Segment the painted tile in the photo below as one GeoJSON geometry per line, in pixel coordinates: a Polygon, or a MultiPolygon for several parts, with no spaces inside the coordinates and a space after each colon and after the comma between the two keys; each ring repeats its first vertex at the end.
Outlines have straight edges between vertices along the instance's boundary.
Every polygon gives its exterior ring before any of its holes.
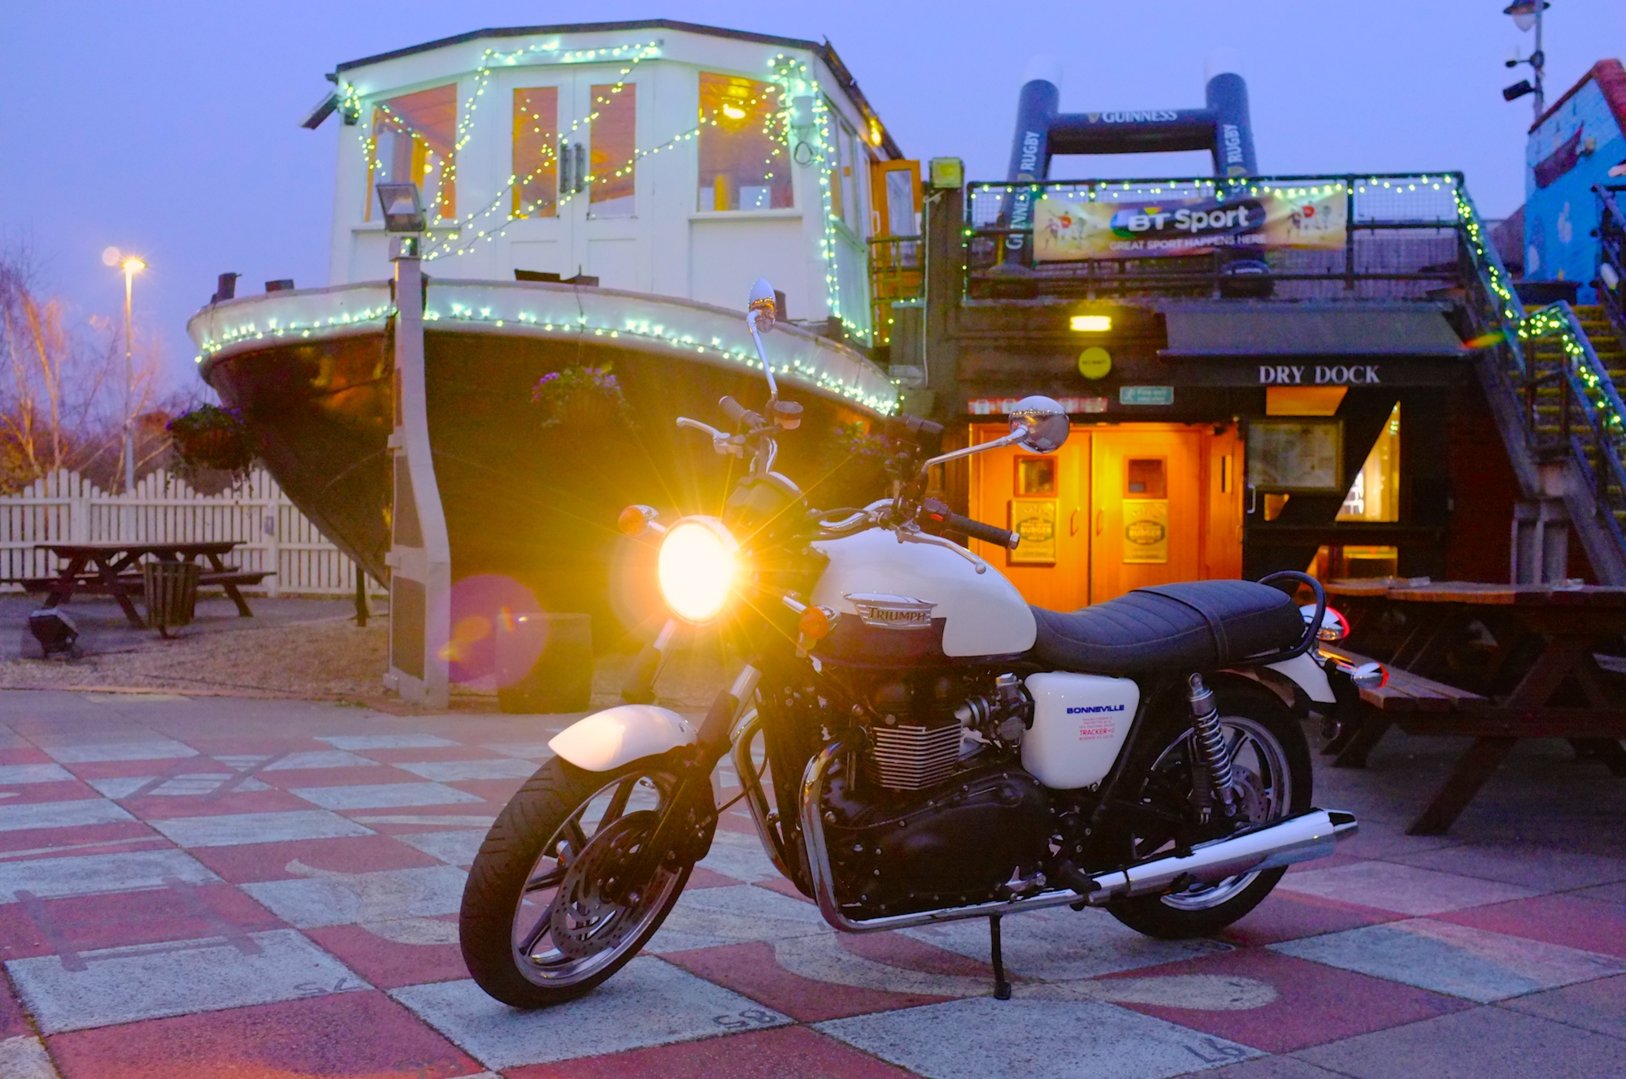
{"type": "Polygon", "coordinates": [[[123,850],[152,849],[168,846],[168,841],[141,821],[132,821],[67,828],[52,828],[0,833],[0,861],[79,856],[95,853],[110,853],[123,850]]]}
{"type": "Polygon", "coordinates": [[[151,825],[181,847],[203,847],[362,835],[369,834],[369,829],[337,814],[319,810],[273,813],[225,814],[149,821],[151,825]]]}
{"type": "Polygon", "coordinates": [[[1427,919],[1414,919],[1273,945],[1270,950],[1480,1002],[1488,1002],[1626,972],[1626,963],[1607,956],[1427,919]]]}
{"type": "Polygon", "coordinates": [[[482,747],[503,756],[525,759],[538,764],[554,756],[547,739],[541,741],[498,743],[482,743],[482,747]]]}
{"type": "Polygon", "coordinates": [[[465,869],[469,867],[490,829],[484,828],[470,829],[446,830],[413,834],[401,834],[394,837],[398,841],[415,848],[442,862],[465,869]]]}
{"type": "Polygon", "coordinates": [[[1456,846],[1395,859],[1408,865],[1508,883],[1543,891],[1567,891],[1583,887],[1626,880],[1626,858],[1602,856],[1545,844],[1495,846],[1475,844],[1456,846]]]}
{"type": "Polygon", "coordinates": [[[486,996],[471,980],[399,988],[390,994],[492,1070],[564,1060],[785,1024],[786,1017],[651,956],[636,958],[596,990],[566,1007],[521,1013],[486,996]]]}
{"type": "Polygon", "coordinates": [[[17,998],[9,979],[0,966],[0,1041],[33,1033],[21,1004],[17,998]]]}
{"type": "Polygon", "coordinates": [[[107,798],[23,804],[8,804],[0,815],[0,832],[18,831],[31,829],[66,828],[135,820],[131,815],[107,798]]]}
{"type": "Polygon", "coordinates": [[[384,834],[395,835],[410,834],[433,828],[475,830],[488,830],[497,815],[494,806],[485,809],[465,810],[457,812],[393,813],[379,813],[357,812],[351,814],[351,819],[371,827],[384,834]]]}
{"type": "Polygon", "coordinates": [[[450,785],[458,790],[482,800],[497,808],[506,804],[523,784],[524,779],[511,777],[499,779],[475,779],[458,781],[450,785]]]}
{"type": "Polygon", "coordinates": [[[239,937],[247,932],[286,928],[281,921],[239,890],[224,883],[187,884],[174,879],[162,887],[50,899],[20,895],[0,921],[0,958],[8,960],[56,953],[68,967],[81,963],[78,954],[101,949],[165,941],[239,937]]]}
{"type": "Polygon", "coordinates": [[[51,1062],[41,1041],[28,1035],[0,1040],[0,1074],[9,1079],[57,1079],[58,1074],[51,1062]]]}
{"type": "Polygon", "coordinates": [[[1313,870],[1288,874],[1279,886],[1279,890],[1314,895],[1414,916],[1432,914],[1537,895],[1532,889],[1413,867],[1382,862],[1364,862],[1323,870],[1313,870]]]}
{"type": "Polygon", "coordinates": [[[433,735],[425,734],[402,733],[337,736],[324,736],[317,739],[338,749],[364,752],[370,749],[436,748],[457,745],[453,741],[433,735]]]}
{"type": "Polygon", "coordinates": [[[1342,930],[1399,918],[1397,914],[1305,894],[1295,894],[1277,889],[1249,914],[1218,934],[1219,939],[1245,946],[1255,946],[1342,930]]]}
{"type": "Polygon", "coordinates": [[[778,941],[808,934],[832,932],[814,907],[787,898],[775,892],[749,885],[685,891],[645,950],[656,954],[756,940],[778,941]]]}
{"type": "MultiPolygon", "coordinates": [[[[216,792],[192,797],[158,796],[141,792],[121,801],[125,809],[145,819],[178,819],[197,816],[252,815],[279,813],[309,812],[309,803],[286,792],[269,787],[246,791],[235,789],[229,782],[216,792]]],[[[234,782],[256,782],[247,777],[234,777],[234,782]]]]}
{"type": "Polygon", "coordinates": [[[181,1076],[354,1076],[435,1079],[469,1076],[481,1067],[382,993],[361,991],[251,1006],[52,1036],[51,1047],[70,1079],[76,1076],[116,1076],[120,1079],[174,1079],[181,1076]]]}
{"type": "Polygon", "coordinates": [[[173,776],[145,777],[116,777],[90,780],[89,784],[105,797],[115,799],[125,799],[135,796],[174,797],[200,797],[219,794],[229,783],[234,791],[255,792],[269,789],[265,783],[250,777],[240,778],[229,773],[199,773],[173,776]]]}
{"type": "Polygon", "coordinates": [[[779,872],[767,857],[753,828],[748,834],[719,830],[708,853],[698,864],[702,867],[742,881],[750,881],[779,876],[779,872]]]}
{"type": "Polygon", "coordinates": [[[316,770],[336,768],[360,768],[377,767],[377,761],[340,749],[295,751],[268,756],[258,770],[266,772],[275,772],[301,770],[316,770]]]}
{"type": "Polygon", "coordinates": [[[664,954],[664,958],[714,983],[746,995],[801,1022],[813,1022],[987,994],[993,982],[986,967],[895,934],[851,937],[832,932],[774,941],[762,941],[664,954]],[[879,942],[860,951],[854,942],[879,942]]]}
{"type": "Polygon", "coordinates": [[[395,767],[433,781],[442,782],[494,779],[524,779],[529,777],[537,770],[530,762],[512,758],[501,757],[495,759],[450,761],[412,762],[396,762],[395,767]]]}
{"type": "Polygon", "coordinates": [[[457,917],[449,915],[436,918],[418,918],[310,928],[304,932],[308,936],[374,986],[387,990],[409,985],[463,979],[469,977],[458,942],[457,917]]]}
{"type": "Polygon", "coordinates": [[[54,759],[63,764],[160,760],[186,758],[198,755],[193,748],[172,739],[157,738],[144,740],[72,743],[41,746],[54,759]]]}
{"type": "Polygon", "coordinates": [[[1100,1002],[1032,1000],[1019,998],[1005,1003],[986,997],[818,1023],[816,1028],[883,1059],[935,1079],[980,1079],[1009,1072],[1012,1061],[1020,1061],[1023,1079],[1078,1079],[1081,1061],[1088,1061],[1091,1072],[1120,1079],[1157,1079],[1260,1055],[1257,1050],[1100,1002]]]}
{"type": "Polygon", "coordinates": [[[801,1027],[778,1027],[693,1042],[684,1042],[507,1071],[508,1079],[626,1079],[631,1076],[657,1076],[669,1079],[783,1079],[790,1068],[798,1079],[909,1079],[910,1074],[858,1051],[832,1038],[801,1027]]]}
{"type": "Polygon", "coordinates": [[[215,875],[182,851],[162,850],[35,859],[0,863],[0,902],[16,902],[18,892],[26,892],[41,898],[104,893],[160,886],[173,879],[188,883],[201,883],[216,880],[215,875]]]}
{"type": "Polygon", "coordinates": [[[438,864],[433,858],[390,837],[370,834],[361,836],[269,843],[252,843],[233,846],[192,848],[192,856],[226,880],[238,884],[262,881],[310,877],[324,872],[353,873],[432,866],[438,864]]]}
{"type": "Polygon", "coordinates": [[[374,784],[345,786],[294,788],[292,793],[326,809],[349,810],[447,805],[481,801],[478,797],[442,784],[425,783],[374,784]]]}
{"type": "Polygon", "coordinates": [[[60,765],[48,763],[32,763],[30,764],[0,764],[0,787],[74,780],[74,776],[60,765]]]}
{"type": "Polygon", "coordinates": [[[1626,960],[1626,908],[1572,895],[1550,895],[1439,915],[1438,920],[1613,956],[1626,960]]]}
{"type": "Polygon", "coordinates": [[[1463,1012],[1304,1050],[1295,1055],[1314,1064],[1365,1079],[1414,1079],[1421,1076],[1478,1076],[1561,1077],[1619,1075],[1622,1043],[1569,1026],[1499,1008],[1477,1008],[1463,1012]]]}
{"type": "Polygon", "coordinates": [[[107,949],[82,954],[83,969],[69,969],[55,956],[13,960],[5,965],[41,1031],[51,1033],[347,991],[367,987],[353,973],[294,930],[253,933],[228,944],[217,940],[169,942],[107,949]]]}
{"type": "Polygon", "coordinates": [[[242,888],[290,924],[301,927],[389,921],[457,913],[466,876],[465,872],[448,866],[427,867],[356,874],[315,872],[308,878],[243,884],[242,888]]]}
{"type": "Polygon", "coordinates": [[[1626,975],[1578,984],[1510,1000],[1501,1005],[1507,1008],[1626,1040],[1626,975]]]}
{"type": "MultiPolygon", "coordinates": [[[[1013,980],[1077,981],[1116,971],[1136,969],[1231,950],[1231,946],[1212,940],[1162,941],[1142,936],[1099,910],[1076,912],[1064,907],[1041,910],[1002,919],[1003,958],[1013,980]]],[[[900,932],[918,940],[986,963],[989,955],[989,929],[986,921],[978,919],[907,929],[900,932]]]]}
{"type": "Polygon", "coordinates": [[[1251,949],[1069,985],[1083,997],[1108,1001],[1174,1023],[1277,1054],[1453,1012],[1471,1006],[1465,1002],[1376,978],[1267,951],[1251,949]]]}

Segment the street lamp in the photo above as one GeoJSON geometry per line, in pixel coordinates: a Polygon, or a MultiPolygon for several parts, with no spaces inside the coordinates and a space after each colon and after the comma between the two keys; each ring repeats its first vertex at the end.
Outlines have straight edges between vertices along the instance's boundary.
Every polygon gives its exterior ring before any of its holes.
{"type": "Polygon", "coordinates": [[[1551,6],[1548,0],[1514,0],[1503,11],[1513,19],[1516,28],[1522,32],[1535,31],[1535,49],[1527,59],[1515,59],[1507,61],[1505,66],[1510,68],[1527,63],[1532,69],[1533,83],[1529,80],[1522,80],[1505,88],[1502,92],[1505,100],[1512,101],[1527,94],[1533,94],[1534,118],[1539,120],[1544,111],[1543,71],[1545,58],[1542,46],[1542,11],[1551,6]]]}
{"type": "Polygon", "coordinates": [[[124,488],[127,495],[134,489],[135,469],[133,427],[132,295],[134,275],[146,269],[145,261],[134,254],[125,254],[119,261],[125,284],[124,323],[125,355],[125,392],[123,448],[124,488]]]}

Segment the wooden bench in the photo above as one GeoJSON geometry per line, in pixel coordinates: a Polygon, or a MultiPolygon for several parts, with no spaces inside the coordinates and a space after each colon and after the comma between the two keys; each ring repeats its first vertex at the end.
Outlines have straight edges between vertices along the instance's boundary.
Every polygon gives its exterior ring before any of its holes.
{"type": "Polygon", "coordinates": [[[227,567],[222,571],[205,571],[200,574],[199,587],[238,585],[254,586],[259,584],[267,577],[275,575],[274,571],[245,571],[232,567],[227,567]]]}
{"type": "MultiPolygon", "coordinates": [[[[107,583],[95,573],[77,575],[66,582],[59,576],[26,577],[10,579],[5,583],[19,583],[27,593],[59,593],[64,592],[106,595],[113,593],[107,583]],[[65,589],[65,584],[71,587],[65,589]]],[[[118,590],[139,592],[143,586],[140,574],[121,574],[116,578],[118,590]]]]}
{"type": "MultiPolygon", "coordinates": [[[[1367,755],[1391,726],[1399,721],[1410,734],[1415,725],[1420,733],[1427,733],[1427,718],[1416,713],[1447,713],[1471,702],[1484,702],[1482,696],[1385,664],[1389,676],[1382,686],[1361,688],[1359,692],[1363,706],[1358,723],[1350,730],[1342,731],[1324,750],[1335,755],[1334,765],[1338,767],[1364,767],[1367,755]]],[[[1338,654],[1356,666],[1373,661],[1364,656],[1337,649],[1338,654]]]]}

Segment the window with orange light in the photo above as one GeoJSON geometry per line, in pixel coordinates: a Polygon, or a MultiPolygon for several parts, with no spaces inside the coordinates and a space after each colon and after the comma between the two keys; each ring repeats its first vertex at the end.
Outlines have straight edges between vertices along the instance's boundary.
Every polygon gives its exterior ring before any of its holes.
{"type": "Polygon", "coordinates": [[[855,130],[839,117],[833,104],[826,104],[830,114],[828,160],[830,165],[829,182],[832,204],[832,214],[858,233],[863,234],[863,208],[858,185],[868,183],[867,168],[868,157],[855,130]]]}
{"type": "Polygon", "coordinates": [[[699,155],[698,208],[703,211],[732,211],[777,209],[793,207],[792,179],[785,148],[779,88],[771,83],[718,73],[699,73],[699,155]]]}
{"type": "Polygon", "coordinates": [[[600,218],[633,216],[635,209],[635,192],[637,149],[636,132],[636,85],[629,82],[614,84],[596,84],[591,86],[592,104],[588,131],[590,147],[588,164],[589,216],[600,218]]]}
{"type": "Polygon", "coordinates": [[[375,185],[384,182],[413,182],[419,186],[428,219],[448,219],[456,216],[456,174],[455,151],[457,94],[455,83],[385,99],[374,105],[372,120],[372,136],[368,142],[368,170],[364,220],[372,220],[376,210],[374,193],[375,185]]]}
{"type": "Polygon", "coordinates": [[[558,87],[514,89],[511,171],[513,175],[512,214],[516,217],[557,217],[557,187],[559,150],[558,127],[558,87]]]}

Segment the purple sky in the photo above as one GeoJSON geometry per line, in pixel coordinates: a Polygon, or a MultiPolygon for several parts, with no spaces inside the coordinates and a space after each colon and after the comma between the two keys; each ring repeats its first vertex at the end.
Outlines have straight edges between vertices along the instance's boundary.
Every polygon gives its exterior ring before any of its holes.
{"type": "MultiPolygon", "coordinates": [[[[1219,47],[1236,51],[1249,84],[1258,158],[1263,174],[1461,169],[1483,214],[1503,217],[1522,202],[1522,154],[1531,100],[1503,103],[1499,89],[1525,75],[1501,64],[1533,41],[1500,12],[1506,0],[1423,0],[1298,4],[1030,0],[1019,5],[828,0],[760,5],[600,0],[586,7],[530,2],[437,3],[288,0],[256,5],[188,0],[0,2],[0,241],[26,237],[43,263],[45,288],[68,299],[81,319],[122,310],[122,279],[99,260],[108,244],[144,254],[152,267],[136,284],[137,335],[156,334],[168,376],[178,385],[195,378],[184,321],[210,297],[217,272],[236,269],[252,292],[270,278],[294,277],[301,286],[325,284],[338,125],[333,120],[313,134],[297,124],[329,87],[322,77],[340,62],[483,27],[663,17],[816,40],[829,37],[908,156],[961,156],[971,179],[1000,179],[1011,139],[1016,92],[1032,53],[1049,50],[1063,63],[1063,110],[1195,107],[1202,103],[1204,58],[1219,47]]],[[[1554,0],[1544,25],[1550,102],[1598,59],[1626,54],[1626,1],[1554,0]]],[[[1206,154],[1061,159],[1055,177],[1189,175],[1209,172],[1206,154]]]]}

